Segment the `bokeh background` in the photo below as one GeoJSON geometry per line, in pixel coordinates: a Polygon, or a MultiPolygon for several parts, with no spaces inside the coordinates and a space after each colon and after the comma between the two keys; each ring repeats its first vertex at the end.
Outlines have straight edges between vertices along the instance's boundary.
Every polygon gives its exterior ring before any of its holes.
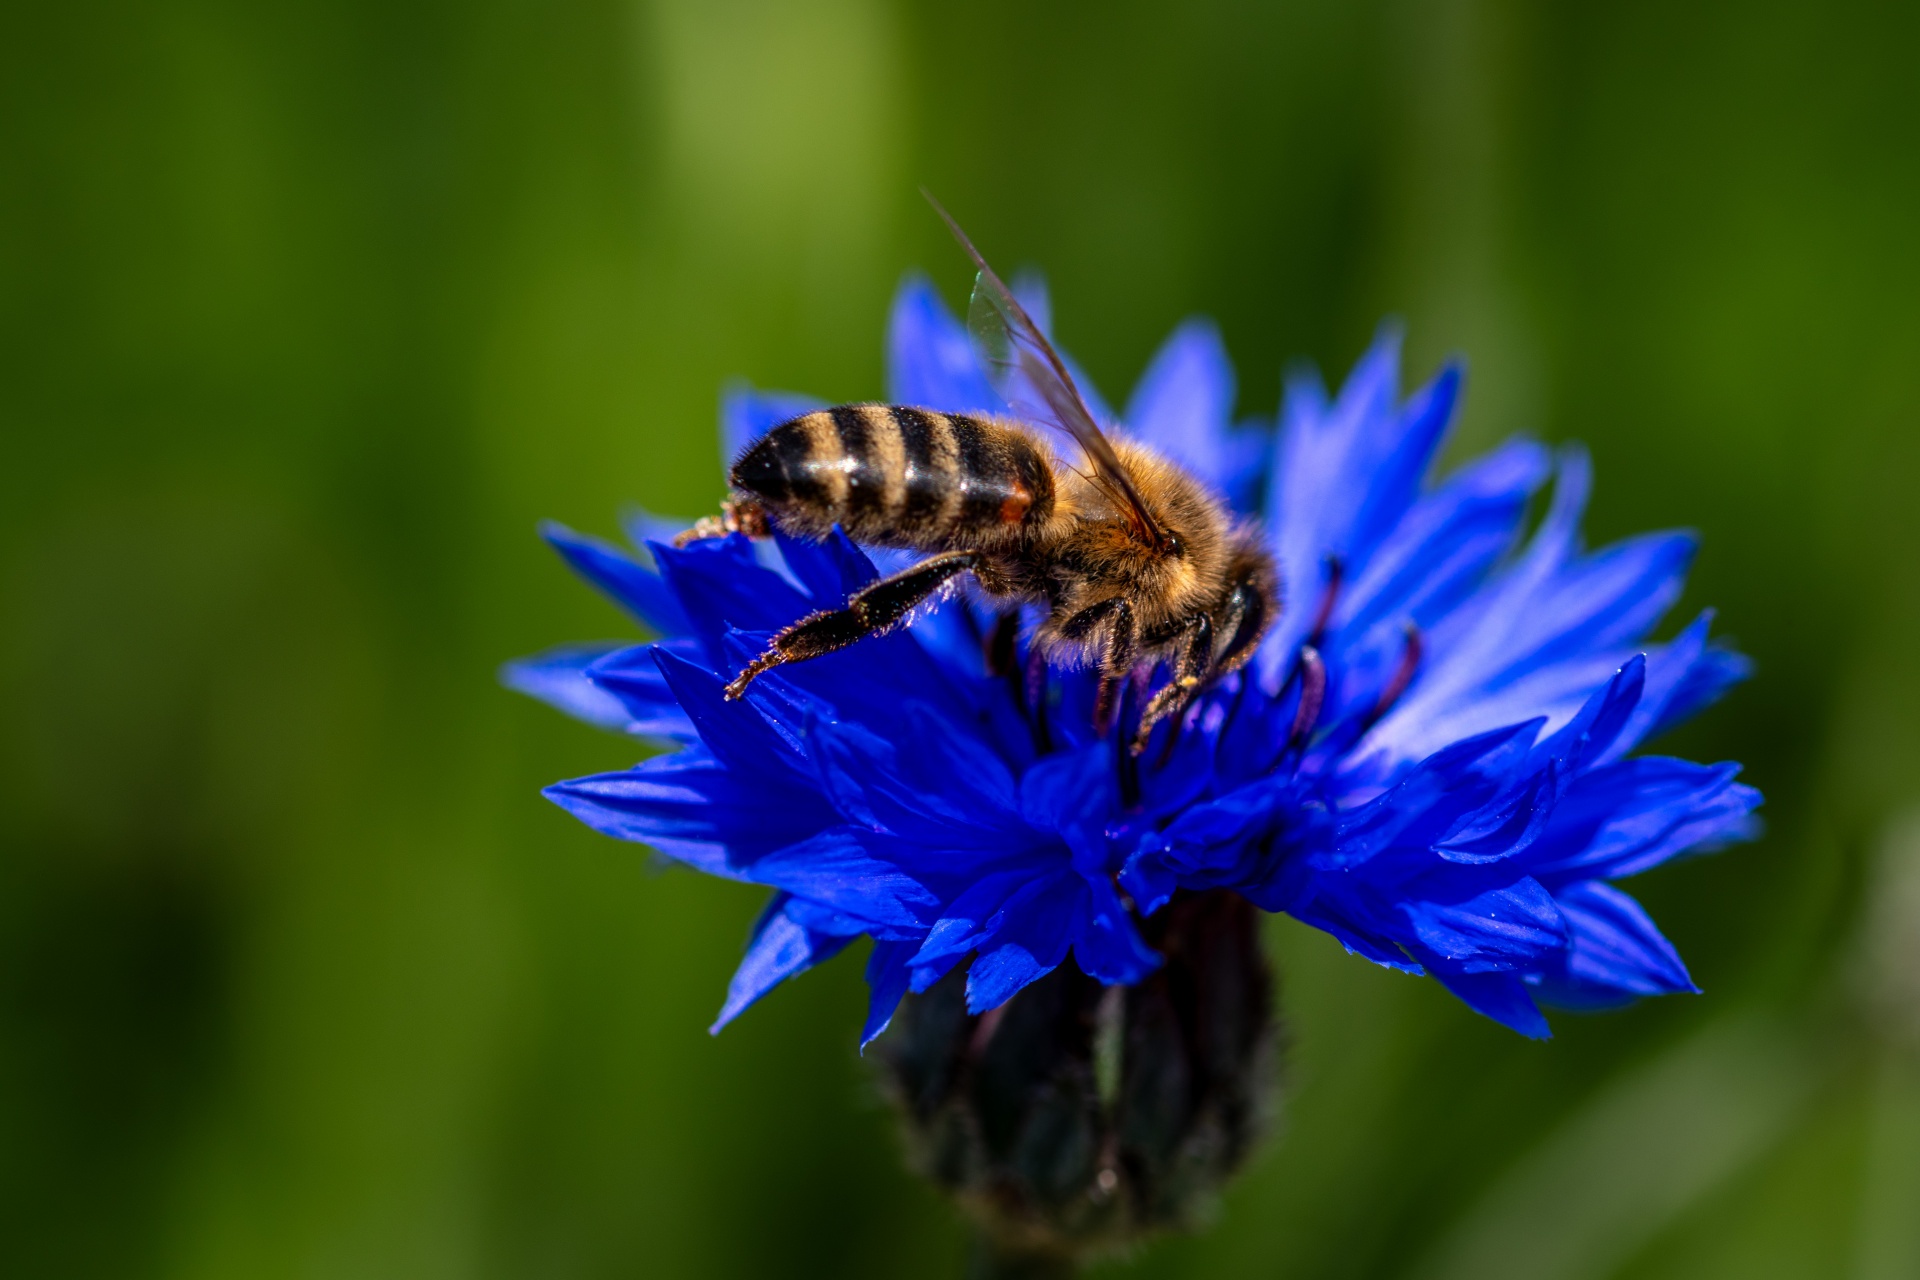
{"type": "Polygon", "coordinates": [[[533,537],[541,516],[610,534],[623,503],[693,516],[718,497],[715,398],[729,377],[851,400],[878,395],[887,300],[915,265],[961,301],[965,270],[915,188],[931,185],[999,263],[1047,271],[1062,338],[1116,400],[1180,318],[1216,316],[1241,371],[1240,413],[1271,415],[1290,360],[1341,374],[1386,314],[1406,319],[1411,378],[1465,351],[1470,395],[1454,457],[1518,430],[1589,442],[1599,465],[1591,537],[1688,524],[1705,536],[1688,610],[1711,601],[1761,674],[1669,745],[1703,759],[1741,758],[1768,797],[1765,841],[1637,881],[1707,993],[1600,1018],[1559,1018],[1557,1040],[1534,1045],[1294,924],[1272,923],[1294,1038],[1288,1125],[1203,1237],[1156,1244],[1116,1277],[1892,1277],[1920,1267],[1920,593],[1920,23],[1913,7],[1867,3],[1091,2],[788,0],[76,0],[0,11],[0,1273],[27,1277],[959,1276],[962,1230],[898,1165],[888,1119],[852,1046],[865,999],[853,959],[788,986],[716,1040],[705,1033],[758,902],[745,887],[649,871],[643,852],[592,835],[537,798],[543,782],[631,762],[636,750],[496,687],[497,662],[553,643],[628,630],[533,537]]]}

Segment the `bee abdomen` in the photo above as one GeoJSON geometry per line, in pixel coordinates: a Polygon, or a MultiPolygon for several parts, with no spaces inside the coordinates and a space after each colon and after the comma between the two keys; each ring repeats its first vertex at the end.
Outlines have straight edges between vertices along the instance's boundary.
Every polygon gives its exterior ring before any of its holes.
{"type": "Polygon", "coordinates": [[[1019,431],[982,419],[902,406],[856,405],[811,412],[776,427],[739,457],[730,474],[733,485],[764,502],[785,526],[797,532],[823,534],[836,522],[857,540],[913,546],[935,544],[962,529],[976,530],[1038,523],[1051,515],[1054,497],[1052,475],[1036,444],[1019,431]]]}

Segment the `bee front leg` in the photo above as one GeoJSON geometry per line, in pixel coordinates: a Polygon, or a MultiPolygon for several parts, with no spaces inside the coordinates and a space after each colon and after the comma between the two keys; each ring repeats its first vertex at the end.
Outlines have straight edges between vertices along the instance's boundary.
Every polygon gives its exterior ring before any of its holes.
{"type": "Polygon", "coordinates": [[[973,551],[954,551],[937,555],[887,578],[872,583],[850,597],[843,608],[811,614],[776,634],[768,649],[755,659],[725,688],[724,697],[730,701],[740,698],[754,678],[773,667],[817,657],[841,649],[869,636],[884,633],[957,575],[976,567],[984,557],[973,551]]]}
{"type": "Polygon", "coordinates": [[[1156,694],[1144,710],[1130,749],[1135,757],[1142,753],[1153,730],[1160,721],[1183,712],[1204,685],[1214,666],[1214,627],[1210,615],[1202,613],[1193,616],[1176,635],[1185,634],[1187,642],[1173,680],[1156,694]]]}
{"type": "Polygon", "coordinates": [[[1100,679],[1096,696],[1094,719],[1097,730],[1103,735],[1111,728],[1119,686],[1131,673],[1137,658],[1136,628],[1133,608],[1122,598],[1113,606],[1106,644],[1100,664],[1100,679]]]}
{"type": "Polygon", "coordinates": [[[1069,617],[1060,627],[1061,637],[1074,642],[1087,642],[1103,623],[1107,624],[1105,643],[1098,664],[1100,676],[1093,719],[1097,730],[1103,734],[1109,729],[1120,683],[1129,676],[1137,659],[1137,638],[1133,608],[1124,597],[1112,597],[1088,607],[1069,617]]]}
{"type": "Polygon", "coordinates": [[[1251,583],[1242,582],[1230,593],[1215,633],[1219,637],[1220,651],[1212,658],[1214,674],[1223,674],[1239,669],[1253,654],[1266,631],[1269,610],[1267,600],[1251,583]]]}

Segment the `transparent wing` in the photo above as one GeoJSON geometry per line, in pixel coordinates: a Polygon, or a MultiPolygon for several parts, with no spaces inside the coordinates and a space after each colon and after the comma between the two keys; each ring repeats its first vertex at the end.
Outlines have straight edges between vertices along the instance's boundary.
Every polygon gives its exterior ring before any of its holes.
{"type": "Polygon", "coordinates": [[[1016,297],[989,265],[955,221],[931,195],[922,191],[976,266],[978,273],[970,304],[968,325],[981,351],[1003,381],[1018,379],[1038,397],[1038,404],[1016,403],[1016,411],[1032,414],[1070,434],[1093,469],[1093,481],[1127,517],[1137,537],[1158,548],[1165,535],[1146,508],[1131,477],[1082,398],[1064,362],[1016,297]]]}

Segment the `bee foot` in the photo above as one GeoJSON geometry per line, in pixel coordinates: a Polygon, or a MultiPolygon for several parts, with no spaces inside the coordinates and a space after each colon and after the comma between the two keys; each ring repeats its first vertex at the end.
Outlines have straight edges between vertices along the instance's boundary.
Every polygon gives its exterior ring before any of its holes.
{"type": "Polygon", "coordinates": [[[694,542],[724,537],[737,532],[753,539],[771,536],[772,528],[766,510],[757,502],[750,499],[729,499],[723,503],[721,515],[702,517],[689,529],[676,536],[672,544],[677,548],[682,548],[694,542]]]}
{"type": "Polygon", "coordinates": [[[726,527],[722,517],[708,516],[699,519],[693,526],[674,537],[673,544],[676,548],[684,548],[692,543],[725,536],[729,531],[726,527]]]}
{"type": "Polygon", "coordinates": [[[756,658],[723,688],[724,701],[735,701],[742,697],[753,680],[761,673],[786,661],[788,657],[777,649],[772,649],[756,658]]]}

